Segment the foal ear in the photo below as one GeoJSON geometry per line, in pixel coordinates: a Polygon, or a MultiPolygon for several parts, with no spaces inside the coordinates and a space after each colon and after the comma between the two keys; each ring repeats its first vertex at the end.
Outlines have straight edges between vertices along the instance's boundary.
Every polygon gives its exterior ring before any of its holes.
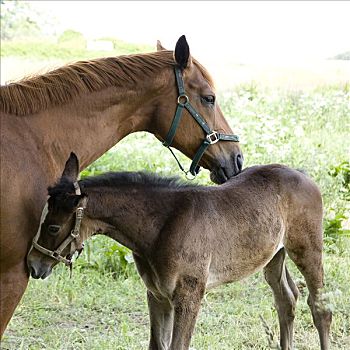
{"type": "Polygon", "coordinates": [[[175,60],[178,65],[181,69],[185,69],[185,68],[190,66],[192,61],[191,59],[189,46],[186,39],[185,35],[182,35],[178,40],[176,44],[174,56],[175,56],[175,60]]]}
{"type": "Polygon", "coordinates": [[[66,177],[73,181],[75,181],[78,179],[79,171],[79,161],[75,153],[71,152],[71,153],[67,161],[66,162],[64,170],[62,174],[62,177],[66,177]]]}
{"type": "Polygon", "coordinates": [[[165,48],[164,48],[159,40],[157,40],[157,51],[162,51],[167,49],[165,48]]]}

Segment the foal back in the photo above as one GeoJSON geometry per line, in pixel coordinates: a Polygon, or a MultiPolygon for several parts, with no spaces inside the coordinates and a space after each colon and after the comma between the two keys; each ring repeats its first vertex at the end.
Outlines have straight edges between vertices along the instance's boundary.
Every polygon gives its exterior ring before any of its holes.
{"type": "MultiPolygon", "coordinates": [[[[310,240],[322,249],[322,201],[320,193],[317,187],[310,178],[300,172],[281,165],[268,165],[249,168],[220,187],[213,188],[210,194],[206,193],[206,197],[210,199],[210,204],[206,203],[204,196],[198,200],[202,213],[202,223],[205,228],[205,233],[200,233],[203,242],[207,242],[202,249],[196,246],[198,260],[207,253],[211,255],[207,287],[212,287],[218,284],[239,280],[261,269],[271,260],[278,250],[283,244],[288,250],[297,251],[308,245],[310,240]]],[[[189,239],[187,234],[184,241],[189,239]]]]}

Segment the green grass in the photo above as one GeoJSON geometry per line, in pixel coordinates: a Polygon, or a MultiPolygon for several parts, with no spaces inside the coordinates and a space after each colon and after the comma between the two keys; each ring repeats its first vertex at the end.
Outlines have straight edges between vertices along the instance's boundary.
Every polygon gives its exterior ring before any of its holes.
{"type": "MultiPolygon", "coordinates": [[[[332,222],[335,214],[344,213],[345,218],[336,221],[335,230],[326,237],[325,256],[326,288],[334,314],[332,326],[332,349],[350,349],[350,241],[347,235],[349,208],[347,175],[340,172],[335,175],[334,169],[340,169],[340,165],[349,161],[350,97],[348,85],[332,86],[307,92],[295,91],[266,90],[256,85],[248,85],[221,93],[219,101],[234,131],[241,136],[246,165],[276,162],[305,169],[321,188],[325,205],[325,224],[332,222]]],[[[133,263],[126,263],[125,254],[117,244],[104,237],[97,237],[90,240],[83,255],[76,263],[71,280],[67,270],[60,265],[50,278],[44,281],[31,280],[29,287],[6,332],[2,345],[2,349],[146,349],[147,345],[149,324],[144,287],[136,273],[133,263]]],[[[260,273],[243,281],[219,287],[206,293],[191,346],[196,350],[269,349],[266,330],[274,334],[274,344],[278,340],[277,314],[273,306],[272,295],[260,273]]],[[[137,133],[126,138],[83,172],[82,176],[101,173],[110,170],[148,170],[166,175],[179,173],[177,166],[170,153],[153,136],[143,133],[137,133]]],[[[306,290],[302,283],[302,276],[292,266],[291,271],[301,290],[301,296],[298,303],[295,335],[296,349],[301,350],[318,349],[318,339],[306,301],[306,290]]],[[[209,184],[208,171],[202,171],[195,182],[209,184]]],[[[190,162],[185,156],[178,155],[188,168],[190,162]]]]}
{"type": "MultiPolygon", "coordinates": [[[[148,340],[149,328],[145,288],[134,270],[127,279],[117,277],[91,269],[83,269],[78,263],[70,280],[68,270],[63,266],[58,266],[54,274],[44,281],[31,280],[29,288],[10,325],[3,340],[2,349],[82,349],[89,350],[112,349],[146,349],[148,340]]],[[[194,349],[222,350],[241,349],[269,349],[268,339],[262,317],[268,328],[274,335],[274,343],[277,342],[278,330],[277,315],[273,305],[272,293],[260,273],[245,280],[219,287],[208,292],[204,299],[192,343],[194,349]]],[[[332,304],[335,310],[332,328],[332,349],[347,349],[350,345],[350,317],[349,308],[350,292],[349,257],[327,256],[325,262],[327,290],[330,294],[332,304]]],[[[306,290],[303,287],[297,308],[295,330],[296,349],[301,350],[309,350],[318,349],[318,341],[317,332],[312,325],[311,316],[306,303],[306,290]]],[[[292,267],[292,273],[296,282],[302,277],[292,267]]]]}
{"type": "Polygon", "coordinates": [[[44,60],[51,59],[72,60],[89,59],[107,56],[113,56],[154,51],[154,48],[146,45],[140,45],[128,43],[112,38],[108,38],[108,40],[112,41],[114,47],[113,51],[95,51],[84,49],[85,45],[77,45],[66,43],[58,43],[47,40],[34,40],[18,41],[20,40],[12,41],[2,41],[1,46],[1,57],[21,57],[33,59],[40,59],[44,60]]]}

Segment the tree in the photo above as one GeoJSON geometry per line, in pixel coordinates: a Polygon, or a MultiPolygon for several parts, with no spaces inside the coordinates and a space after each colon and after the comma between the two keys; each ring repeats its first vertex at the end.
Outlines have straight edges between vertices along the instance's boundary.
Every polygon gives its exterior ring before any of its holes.
{"type": "Polygon", "coordinates": [[[350,51],[346,51],[348,52],[344,52],[335,56],[333,59],[338,60],[350,60],[350,51]]]}
{"type": "Polygon", "coordinates": [[[22,38],[27,37],[36,36],[40,34],[40,28],[37,21],[38,14],[33,10],[28,2],[18,1],[20,0],[9,1],[1,0],[1,40],[11,40],[15,38],[22,38]]]}

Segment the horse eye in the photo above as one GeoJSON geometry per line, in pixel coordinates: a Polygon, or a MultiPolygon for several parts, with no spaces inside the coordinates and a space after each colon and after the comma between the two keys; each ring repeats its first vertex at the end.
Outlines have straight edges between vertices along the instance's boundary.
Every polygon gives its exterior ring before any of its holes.
{"type": "Polygon", "coordinates": [[[60,226],[58,225],[49,225],[48,228],[48,232],[53,235],[57,234],[60,229],[60,226]]]}
{"type": "Polygon", "coordinates": [[[208,104],[214,104],[215,102],[215,96],[211,95],[206,95],[208,96],[203,96],[202,99],[208,104]]]}

